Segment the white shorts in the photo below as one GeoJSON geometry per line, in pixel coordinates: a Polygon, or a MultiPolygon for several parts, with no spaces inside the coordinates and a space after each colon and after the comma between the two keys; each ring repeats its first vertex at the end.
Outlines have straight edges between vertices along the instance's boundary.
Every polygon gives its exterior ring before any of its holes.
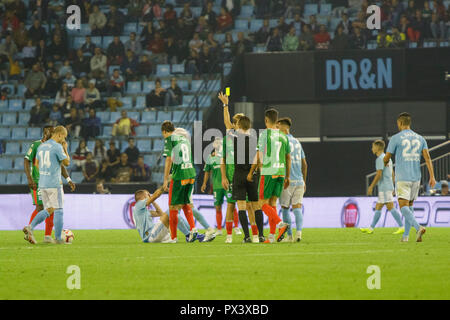
{"type": "Polygon", "coordinates": [[[389,203],[394,201],[393,192],[393,190],[389,190],[391,191],[379,191],[378,196],[378,203],[383,204],[389,203]]]}
{"type": "Polygon", "coordinates": [[[292,205],[302,204],[304,192],[304,186],[291,186],[290,184],[290,186],[282,191],[280,199],[280,205],[283,207],[290,207],[292,203],[292,205]]]}
{"type": "Polygon", "coordinates": [[[64,191],[63,193],[63,188],[62,186],[58,188],[42,188],[40,189],[42,202],[43,202],[44,209],[52,208],[56,209],[60,209],[63,208],[64,200],[63,202],[64,191]]]}
{"type": "Polygon", "coordinates": [[[404,199],[410,201],[416,200],[417,199],[420,187],[420,181],[413,181],[415,182],[407,181],[400,181],[396,182],[396,190],[397,198],[400,199],[404,199]]]}
{"type": "Polygon", "coordinates": [[[159,242],[170,240],[170,233],[168,228],[164,226],[164,225],[161,221],[157,221],[151,230],[149,239],[148,240],[149,243],[161,243],[159,242]]]}

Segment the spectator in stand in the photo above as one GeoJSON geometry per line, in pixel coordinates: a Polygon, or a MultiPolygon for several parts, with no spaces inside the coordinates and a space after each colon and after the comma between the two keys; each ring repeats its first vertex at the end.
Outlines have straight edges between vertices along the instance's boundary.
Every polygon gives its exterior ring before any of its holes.
{"type": "Polygon", "coordinates": [[[418,8],[418,10],[416,10],[415,18],[411,21],[410,29],[409,27],[407,33],[408,34],[409,40],[413,42],[418,42],[420,45],[423,40],[425,33],[425,22],[423,21],[421,12],[418,8]]]}
{"type": "Polygon", "coordinates": [[[41,40],[46,40],[46,32],[44,28],[41,25],[40,21],[36,19],[37,20],[34,20],[33,24],[28,30],[28,34],[29,38],[33,40],[33,44],[37,45],[41,40]]]}
{"type": "Polygon", "coordinates": [[[3,59],[3,61],[7,61],[9,56],[13,57],[14,56],[18,53],[18,49],[11,36],[9,35],[7,35],[4,42],[0,44],[0,56],[4,56],[3,59]]]}
{"type": "Polygon", "coordinates": [[[269,18],[268,20],[267,18],[263,20],[263,25],[254,35],[255,42],[258,44],[262,44],[263,42],[265,45],[268,39],[271,34],[271,29],[269,25],[270,23],[269,18]]]}
{"type": "Polygon", "coordinates": [[[212,63],[214,62],[214,58],[209,48],[210,47],[205,44],[204,44],[200,53],[198,62],[199,70],[200,73],[205,74],[209,73],[212,67],[212,63]]]}
{"type": "Polygon", "coordinates": [[[106,54],[107,52],[108,64],[111,65],[120,65],[122,62],[125,55],[125,48],[123,44],[120,40],[119,36],[115,35],[117,36],[114,36],[113,41],[109,44],[106,54]]]}
{"type": "Polygon", "coordinates": [[[313,34],[316,34],[320,32],[320,29],[321,25],[317,22],[316,17],[315,15],[310,15],[309,18],[309,22],[308,24],[310,29],[313,34]]]}
{"type": "Polygon", "coordinates": [[[55,127],[62,123],[63,119],[61,112],[58,105],[57,104],[53,104],[52,109],[49,114],[49,120],[47,121],[47,125],[50,125],[55,127]]]}
{"type": "Polygon", "coordinates": [[[154,39],[154,33],[153,26],[152,22],[148,22],[146,25],[145,29],[144,27],[140,35],[140,39],[142,48],[147,48],[149,43],[154,39]]]}
{"type": "Polygon", "coordinates": [[[280,17],[278,21],[278,25],[276,26],[279,30],[281,37],[283,37],[287,34],[289,33],[290,29],[290,25],[289,25],[285,22],[285,18],[284,17],[280,17]]]}
{"type": "Polygon", "coordinates": [[[302,29],[305,24],[302,20],[301,17],[302,16],[298,13],[296,14],[295,15],[294,20],[291,24],[291,26],[295,28],[297,36],[298,35],[300,35],[302,29]]]}
{"type": "Polygon", "coordinates": [[[130,182],[133,171],[128,160],[128,157],[126,153],[122,153],[120,156],[120,160],[118,165],[116,166],[114,176],[111,180],[111,182],[118,183],[123,183],[130,182]]]}
{"type": "Polygon", "coordinates": [[[187,74],[196,75],[199,73],[199,55],[197,51],[198,50],[191,49],[190,52],[190,54],[186,60],[185,65],[185,70],[187,74]]]}
{"type": "Polygon", "coordinates": [[[101,122],[100,118],[96,116],[96,114],[95,109],[90,109],[89,112],[89,117],[83,119],[82,127],[81,132],[82,137],[86,140],[89,140],[89,138],[95,138],[100,135],[101,123],[101,122]]]}
{"type": "Polygon", "coordinates": [[[67,99],[60,108],[61,111],[63,115],[64,121],[64,122],[71,117],[71,113],[73,108],[77,109],[76,108],[76,106],[72,99],[72,96],[69,94],[67,97],[67,99]]]}
{"type": "Polygon", "coordinates": [[[215,56],[219,53],[218,50],[219,50],[219,46],[218,42],[214,39],[214,33],[210,32],[205,42],[204,42],[210,49],[211,53],[215,56]]]}
{"type": "Polygon", "coordinates": [[[386,33],[387,32],[383,29],[381,29],[378,34],[377,39],[377,48],[386,48],[390,47],[390,40],[391,40],[386,33]]]}
{"type": "Polygon", "coordinates": [[[77,55],[73,63],[73,73],[78,77],[83,77],[89,74],[90,72],[90,60],[84,55],[82,50],[78,48],[77,53],[77,55]]]}
{"type": "Polygon", "coordinates": [[[389,45],[394,48],[400,48],[405,47],[406,43],[406,35],[403,33],[399,32],[399,31],[398,27],[394,26],[393,25],[392,31],[392,35],[388,37],[390,37],[391,44],[389,45]]]}
{"type": "Polygon", "coordinates": [[[75,87],[76,82],[76,78],[74,77],[70,71],[68,72],[67,72],[65,76],[62,80],[62,82],[67,84],[70,91],[71,90],[75,87]]]}
{"type": "Polygon", "coordinates": [[[433,10],[431,10],[430,6],[428,1],[424,1],[423,3],[422,14],[422,19],[427,23],[429,23],[431,20],[431,16],[433,12],[433,10]]]}
{"type": "MultiPolygon", "coordinates": [[[[73,73],[72,67],[70,61],[71,60],[66,59],[63,65],[64,66],[61,66],[58,72],[60,77],[63,77],[69,72],[73,73]]],[[[49,61],[47,65],[51,64],[52,66],[53,64],[53,62],[51,61],[49,61]]]]}
{"type": "Polygon", "coordinates": [[[177,15],[172,4],[166,4],[166,9],[163,15],[163,20],[164,18],[165,24],[169,27],[167,28],[172,28],[174,27],[176,23],[177,15]]]}
{"type": "Polygon", "coordinates": [[[146,77],[152,73],[152,65],[150,61],[149,60],[147,55],[142,55],[138,67],[138,75],[141,77],[146,77]]]}
{"type": "Polygon", "coordinates": [[[431,34],[432,38],[437,39],[445,39],[445,23],[442,19],[440,22],[438,16],[436,13],[432,13],[431,18],[429,25],[430,31],[431,29],[431,34]]]}
{"type": "Polygon", "coordinates": [[[86,145],[86,141],[83,139],[81,139],[77,148],[73,156],[72,157],[74,164],[77,170],[80,170],[83,165],[85,164],[86,160],[87,153],[91,152],[90,151],[87,147],[86,145]]]}
{"type": "Polygon", "coordinates": [[[92,35],[100,36],[103,35],[105,26],[107,22],[107,19],[104,13],[99,10],[99,6],[95,3],[92,8],[92,12],[89,16],[89,24],[91,31],[92,35]]]}
{"type": "Polygon", "coordinates": [[[410,24],[406,16],[407,15],[402,15],[400,19],[399,30],[400,32],[405,34],[406,36],[408,33],[408,29],[410,28],[410,24]]]}
{"type": "Polygon", "coordinates": [[[78,113],[76,108],[72,108],[70,111],[70,117],[65,120],[65,126],[70,136],[75,138],[79,137],[79,135],[81,128],[81,124],[82,119],[79,118],[78,113]]]}
{"type": "Polygon", "coordinates": [[[206,21],[209,26],[214,30],[216,29],[217,21],[217,16],[216,12],[213,11],[213,1],[209,1],[206,3],[206,7],[204,6],[201,13],[201,17],[203,17],[206,21]]]}
{"type": "Polygon", "coordinates": [[[128,146],[124,151],[124,153],[126,153],[128,157],[129,162],[133,167],[137,163],[140,152],[138,148],[136,147],[134,138],[129,138],[128,141],[128,146]]]}
{"type": "Polygon", "coordinates": [[[91,77],[98,79],[104,78],[107,72],[107,57],[102,53],[101,49],[97,47],[95,50],[95,55],[91,58],[90,62],[91,70],[91,77]]]}
{"type": "Polygon", "coordinates": [[[93,156],[92,152],[88,152],[86,156],[86,160],[82,167],[82,171],[84,178],[83,182],[86,183],[93,183],[95,182],[99,172],[99,165],[98,161],[93,158],[93,156]]]}
{"type": "Polygon", "coordinates": [[[127,14],[126,19],[129,22],[134,22],[138,21],[143,9],[143,1],[139,0],[129,0],[127,7],[126,5],[127,10],[127,14]]]}
{"type": "Polygon", "coordinates": [[[120,161],[120,152],[116,147],[115,143],[112,139],[109,144],[110,149],[107,152],[107,164],[110,170],[113,172],[118,165],[120,161]]]}
{"type": "Polygon", "coordinates": [[[24,65],[25,70],[27,70],[32,67],[35,62],[36,64],[36,46],[34,46],[31,39],[27,41],[27,45],[22,48],[22,61],[24,65]]]}
{"type": "Polygon", "coordinates": [[[241,10],[241,0],[222,0],[221,5],[221,7],[224,7],[230,13],[233,18],[237,17],[240,14],[241,10]]]}
{"type": "Polygon", "coordinates": [[[51,71],[51,75],[49,79],[47,80],[44,92],[45,95],[50,96],[54,94],[54,92],[58,92],[61,88],[61,84],[62,84],[61,80],[59,77],[57,72],[55,71],[51,71]]]}
{"type": "Polygon", "coordinates": [[[352,33],[352,28],[353,30],[352,23],[349,19],[347,13],[344,12],[342,15],[342,19],[338,25],[337,27],[341,26],[343,30],[342,31],[344,34],[349,35],[352,33]]]}
{"type": "Polygon", "coordinates": [[[52,43],[47,47],[49,58],[54,61],[61,61],[65,59],[67,57],[68,49],[65,43],[62,42],[60,36],[58,35],[54,35],[52,41],[52,43]]]}
{"type": "Polygon", "coordinates": [[[147,107],[153,109],[153,110],[157,107],[163,106],[164,104],[165,99],[166,91],[161,85],[161,81],[160,79],[156,79],[155,84],[155,89],[152,90],[146,97],[146,103],[147,107]]]}
{"type": "Polygon", "coordinates": [[[271,52],[282,51],[282,42],[281,37],[279,33],[279,29],[278,28],[274,28],[272,31],[272,33],[267,40],[266,45],[266,51],[271,52]]]}
{"type": "Polygon", "coordinates": [[[142,51],[142,46],[140,41],[136,38],[136,34],[135,32],[131,32],[130,35],[130,39],[127,41],[126,41],[124,46],[127,51],[130,50],[137,56],[141,55],[142,51]]]}
{"type": "Polygon", "coordinates": [[[179,59],[178,57],[180,54],[180,47],[179,49],[178,44],[175,40],[173,36],[169,36],[167,40],[166,48],[167,58],[167,62],[170,64],[174,64],[178,63],[179,59]]]}
{"type": "Polygon", "coordinates": [[[441,191],[439,195],[442,196],[449,196],[449,189],[448,182],[446,180],[442,180],[441,183],[441,191]]]}
{"type": "Polygon", "coordinates": [[[237,56],[243,54],[247,52],[251,52],[253,47],[251,41],[245,37],[243,32],[238,32],[237,35],[237,40],[234,44],[234,48],[233,51],[235,56],[237,56]]]}
{"type": "Polygon", "coordinates": [[[217,18],[217,32],[224,33],[231,30],[233,27],[233,19],[226,7],[222,7],[220,13],[220,14],[217,18]]]}
{"type": "Polygon", "coordinates": [[[186,32],[189,33],[193,33],[195,26],[195,20],[196,20],[190,7],[190,3],[188,2],[187,1],[184,5],[182,12],[181,11],[180,16],[181,20],[182,18],[183,24],[186,28],[186,32]]]}
{"type": "Polygon", "coordinates": [[[329,34],[326,29],[326,26],[321,24],[319,33],[316,33],[314,37],[315,43],[315,48],[321,50],[330,48],[329,47],[331,39],[329,34]]]}
{"type": "Polygon", "coordinates": [[[232,61],[233,57],[232,51],[234,47],[234,44],[232,36],[230,32],[227,32],[225,35],[225,39],[222,45],[221,44],[222,61],[224,62],[228,62],[232,61]]]}
{"type": "Polygon", "coordinates": [[[200,39],[205,40],[207,36],[207,34],[213,31],[212,27],[208,24],[206,19],[203,17],[199,17],[197,26],[195,28],[195,32],[199,34],[200,39]]]}
{"type": "Polygon", "coordinates": [[[303,32],[300,34],[299,39],[299,50],[302,51],[306,51],[313,50],[315,45],[314,40],[314,38],[311,32],[310,28],[308,24],[304,24],[302,30],[303,28],[303,32]]]}
{"type": "Polygon", "coordinates": [[[59,106],[63,106],[67,99],[71,94],[71,93],[69,90],[67,83],[63,83],[61,82],[60,90],[58,90],[58,91],[55,98],[55,104],[56,102],[59,106]]]}
{"type": "Polygon", "coordinates": [[[19,0],[16,0],[12,1],[8,1],[10,2],[9,6],[10,10],[14,11],[15,14],[19,21],[25,21],[27,17],[27,7],[24,2],[25,1],[19,0]]]}
{"type": "Polygon", "coordinates": [[[200,39],[199,33],[195,32],[193,36],[193,39],[189,41],[189,47],[190,49],[195,51],[198,53],[200,52],[201,48],[203,45],[203,40],[200,39]]]}
{"type": "Polygon", "coordinates": [[[45,40],[40,40],[36,48],[36,56],[37,62],[44,64],[47,60],[48,59],[47,52],[47,47],[45,43],[45,40]]]}
{"type": "Polygon", "coordinates": [[[121,112],[121,118],[117,120],[113,126],[112,131],[112,136],[119,136],[117,135],[126,136],[134,136],[135,134],[135,127],[139,126],[139,124],[136,120],[132,119],[127,116],[127,112],[123,109],[121,112]]]}
{"type": "Polygon", "coordinates": [[[40,69],[40,67],[38,63],[37,63],[33,65],[32,69],[28,74],[25,79],[24,83],[26,88],[25,94],[25,98],[31,98],[34,96],[40,96],[45,87],[46,83],[46,78],[44,74],[40,69]]]}
{"type": "Polygon", "coordinates": [[[405,12],[407,17],[408,17],[408,20],[412,21],[412,19],[414,19],[416,12],[417,8],[414,0],[409,0],[407,8],[405,12]]]}
{"type": "Polygon", "coordinates": [[[182,105],[182,100],[183,94],[182,90],[177,84],[177,80],[175,77],[171,77],[171,84],[169,88],[167,88],[165,96],[165,100],[164,104],[166,107],[171,106],[175,106],[182,105]]]}
{"type": "Polygon", "coordinates": [[[87,55],[90,56],[94,55],[96,47],[97,46],[93,43],[92,42],[90,34],[85,37],[85,41],[81,48],[83,55],[87,55]]]}
{"type": "Polygon", "coordinates": [[[63,23],[65,18],[64,1],[62,0],[49,0],[48,3],[48,15],[49,23],[51,24],[55,23],[56,24],[63,23]]]}
{"type": "Polygon", "coordinates": [[[125,18],[123,14],[120,10],[118,10],[116,6],[112,5],[110,5],[110,10],[107,16],[107,21],[106,28],[107,34],[118,36],[122,33],[123,27],[125,22],[125,18]]]}
{"type": "Polygon", "coordinates": [[[404,10],[403,4],[402,4],[400,0],[392,0],[392,4],[390,8],[390,11],[392,23],[393,26],[397,26],[399,24],[401,15],[403,14],[404,10]]]}
{"type": "Polygon", "coordinates": [[[21,21],[18,28],[13,32],[13,39],[17,46],[20,51],[28,42],[29,39],[30,41],[28,34],[28,30],[26,29],[24,21],[21,21]]]}
{"type": "Polygon", "coordinates": [[[101,98],[99,90],[95,87],[95,83],[96,83],[95,79],[91,79],[88,84],[88,88],[85,90],[84,101],[87,108],[94,109],[98,109],[102,107],[101,100],[101,98]]]}
{"type": "Polygon", "coordinates": [[[125,77],[127,81],[133,81],[137,80],[138,60],[132,50],[127,50],[126,57],[121,65],[121,70],[125,77]]]}
{"type": "Polygon", "coordinates": [[[157,63],[158,64],[162,64],[166,63],[165,45],[164,41],[161,37],[161,34],[157,31],[155,34],[154,39],[149,42],[147,49],[152,52],[150,59],[152,59],[152,65],[156,68],[157,63]]]}
{"type": "Polygon", "coordinates": [[[265,17],[270,13],[270,10],[271,0],[254,0],[255,6],[255,14],[258,19],[265,17]]]}
{"type": "Polygon", "coordinates": [[[100,163],[104,162],[103,161],[103,160],[107,160],[107,151],[105,146],[104,145],[103,140],[99,139],[95,139],[95,144],[93,152],[93,158],[99,162],[100,163]]]}
{"type": "Polygon", "coordinates": [[[118,95],[119,97],[122,96],[124,88],[125,83],[123,78],[120,74],[120,70],[118,69],[114,69],[113,73],[110,79],[107,95],[110,97],[114,94],[115,96],[118,95]]]}
{"type": "Polygon", "coordinates": [[[143,21],[147,22],[149,21],[153,21],[154,19],[159,20],[162,16],[162,10],[157,0],[148,0],[146,4],[143,7],[143,21]]]}
{"type": "Polygon", "coordinates": [[[361,33],[361,29],[358,27],[354,27],[353,29],[353,33],[350,39],[350,44],[351,48],[356,49],[366,49],[367,38],[361,33]]]}
{"type": "Polygon", "coordinates": [[[41,104],[41,100],[40,98],[36,98],[35,100],[35,104],[32,108],[30,112],[30,118],[28,124],[32,127],[39,127],[43,125],[47,120],[48,119],[49,111],[41,104]]]}
{"type": "Polygon", "coordinates": [[[5,34],[11,34],[19,28],[19,20],[16,16],[13,11],[8,10],[4,15],[3,19],[2,28],[2,33],[5,34]]]}
{"type": "Polygon", "coordinates": [[[350,44],[349,37],[345,32],[344,34],[344,28],[341,24],[337,26],[336,34],[333,40],[332,41],[332,48],[335,50],[345,50],[350,48],[350,44]]]}
{"type": "Polygon", "coordinates": [[[296,31],[294,27],[291,27],[290,31],[289,32],[284,38],[282,48],[283,46],[283,51],[297,51],[297,50],[299,46],[299,39],[296,34],[296,31]]]}
{"type": "Polygon", "coordinates": [[[143,156],[139,156],[138,159],[137,163],[134,169],[133,170],[132,181],[137,182],[147,182],[149,181],[151,176],[151,172],[149,167],[148,165],[144,163],[144,159],[143,156]]]}
{"type": "Polygon", "coordinates": [[[71,91],[71,95],[73,100],[79,109],[84,107],[84,101],[86,90],[81,79],[80,79],[76,81],[76,85],[71,91]]]}

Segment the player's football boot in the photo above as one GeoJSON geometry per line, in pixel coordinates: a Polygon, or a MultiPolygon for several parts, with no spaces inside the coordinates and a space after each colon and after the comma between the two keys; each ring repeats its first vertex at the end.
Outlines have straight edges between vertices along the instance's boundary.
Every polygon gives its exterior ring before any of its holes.
{"type": "Polygon", "coordinates": [[[252,243],[259,243],[260,242],[259,239],[258,235],[253,235],[252,239],[252,243]]]}
{"type": "Polygon", "coordinates": [[[263,242],[266,243],[274,243],[275,241],[275,235],[273,234],[269,234],[268,238],[263,242]]]}
{"type": "Polygon", "coordinates": [[[226,243],[232,243],[232,235],[227,235],[225,242],[226,243]]]}
{"type": "Polygon", "coordinates": [[[54,241],[52,237],[50,236],[44,236],[43,244],[44,243],[54,243],[54,241]]]}
{"type": "Polygon", "coordinates": [[[198,232],[196,228],[195,228],[191,230],[189,236],[189,241],[187,242],[194,242],[196,239],[198,235],[198,232]]]}
{"type": "Polygon", "coordinates": [[[374,230],[371,228],[360,228],[360,229],[363,233],[372,234],[373,234],[374,230]]]}
{"type": "Polygon", "coordinates": [[[276,241],[277,239],[277,243],[278,242],[282,241],[285,235],[285,234],[289,228],[289,224],[282,222],[280,222],[278,226],[279,231],[276,241]]]}
{"type": "Polygon", "coordinates": [[[234,228],[235,235],[242,235],[242,233],[240,229],[241,228],[235,227],[237,228],[234,228]]]}
{"type": "Polygon", "coordinates": [[[172,240],[169,236],[169,238],[162,241],[160,242],[163,243],[168,243],[172,244],[173,243],[177,243],[177,238],[173,239],[172,240]]]}
{"type": "Polygon", "coordinates": [[[259,243],[265,243],[266,240],[264,236],[259,236],[259,243]]]}
{"type": "Polygon", "coordinates": [[[395,232],[392,233],[395,235],[404,233],[404,227],[402,227],[398,228],[395,232]]]}
{"type": "Polygon", "coordinates": [[[242,242],[243,243],[251,243],[252,241],[250,237],[245,237],[242,242]]]}
{"type": "Polygon", "coordinates": [[[295,238],[295,242],[300,242],[302,239],[302,231],[297,231],[296,234],[295,238]]]}
{"type": "Polygon", "coordinates": [[[25,240],[32,244],[36,244],[37,242],[33,234],[33,232],[30,225],[23,227],[23,231],[25,235],[24,238],[25,240]]]}
{"type": "Polygon", "coordinates": [[[417,235],[416,242],[422,242],[422,236],[425,234],[426,230],[424,227],[420,226],[419,230],[417,231],[417,235]]]}
{"type": "Polygon", "coordinates": [[[288,235],[280,242],[293,242],[293,237],[292,235],[288,235]]]}
{"type": "Polygon", "coordinates": [[[408,236],[402,236],[401,242],[408,242],[409,238],[408,240],[408,236]]]}
{"type": "MultiPolygon", "coordinates": [[[[210,242],[214,240],[216,238],[215,233],[216,232],[214,232],[210,234],[206,233],[205,237],[204,235],[204,240],[200,242],[210,242]]],[[[197,237],[198,239],[198,236],[197,237]]]]}
{"type": "Polygon", "coordinates": [[[223,234],[223,230],[222,229],[220,230],[217,229],[215,233],[215,236],[222,236],[223,234]]]}

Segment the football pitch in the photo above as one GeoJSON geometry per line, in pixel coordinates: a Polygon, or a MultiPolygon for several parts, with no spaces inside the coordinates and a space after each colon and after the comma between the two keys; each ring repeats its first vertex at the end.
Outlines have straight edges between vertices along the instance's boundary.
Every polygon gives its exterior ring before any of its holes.
{"type": "MultiPolygon", "coordinates": [[[[254,244],[241,244],[242,236],[234,236],[234,244],[224,244],[224,235],[209,243],[186,243],[184,239],[179,244],[141,244],[136,230],[73,230],[76,240],[70,245],[38,244],[34,246],[25,242],[21,231],[0,231],[0,299],[185,299],[189,300],[202,299],[369,299],[450,299],[450,228],[428,228],[423,243],[416,243],[412,232],[409,243],[400,243],[400,236],[391,234],[395,229],[383,228],[370,235],[364,234],[357,229],[304,229],[302,243],[254,244]],[[81,289],[68,289],[67,282],[72,273],[67,273],[68,266],[79,266],[81,289]],[[368,289],[367,283],[373,272],[367,273],[368,266],[378,266],[380,271],[380,289],[368,289]]],[[[42,241],[43,231],[35,231],[36,239],[42,241]]]]}

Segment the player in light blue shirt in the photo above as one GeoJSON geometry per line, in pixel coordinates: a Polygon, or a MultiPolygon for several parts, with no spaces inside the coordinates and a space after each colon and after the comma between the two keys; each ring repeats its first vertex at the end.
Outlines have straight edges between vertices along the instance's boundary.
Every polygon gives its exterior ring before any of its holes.
{"type": "Polygon", "coordinates": [[[386,205],[387,208],[391,213],[399,226],[399,229],[393,233],[396,234],[400,234],[404,232],[403,224],[399,212],[394,208],[393,197],[394,188],[393,181],[393,165],[391,159],[386,167],[383,162],[385,154],[384,152],[385,144],[383,140],[377,140],[372,143],[372,153],[377,156],[375,163],[376,170],[376,174],[371,184],[368,189],[368,196],[372,195],[374,187],[378,185],[378,200],[375,209],[373,220],[369,228],[361,228],[360,230],[365,233],[372,234],[375,227],[380,218],[383,206],[386,205]]]}
{"type": "Polygon", "coordinates": [[[394,135],[390,140],[384,160],[385,167],[389,162],[391,158],[395,153],[395,161],[396,191],[400,208],[402,213],[405,218],[405,231],[403,235],[402,241],[407,243],[411,225],[417,230],[417,236],[416,241],[421,242],[426,229],[418,224],[414,217],[413,204],[419,193],[421,176],[420,164],[421,156],[424,157],[430,178],[429,184],[432,188],[436,184],[433,167],[429,153],[427,143],[423,137],[411,130],[411,115],[405,112],[399,115],[397,119],[397,125],[400,132],[394,135]]]}
{"type": "Polygon", "coordinates": [[[288,187],[282,191],[280,199],[280,204],[282,208],[283,220],[284,222],[289,224],[288,235],[283,241],[288,242],[300,242],[302,238],[303,214],[302,202],[304,194],[306,190],[306,186],[307,164],[305,155],[301,143],[289,133],[292,122],[290,118],[280,118],[277,122],[277,127],[279,130],[287,135],[290,147],[291,163],[291,167],[289,179],[290,182],[288,187]],[[292,235],[291,220],[289,209],[291,206],[296,220],[296,235],[294,239],[292,235]]]}
{"type": "Polygon", "coordinates": [[[67,130],[62,126],[57,126],[52,134],[51,139],[40,145],[37,151],[36,157],[39,169],[40,177],[39,186],[43,203],[44,210],[40,211],[28,226],[24,227],[25,239],[34,245],[36,241],[33,234],[33,229],[53,213],[54,215],[55,237],[57,243],[62,243],[61,235],[63,228],[63,191],[61,179],[61,165],[68,166],[70,163],[70,158],[67,149],[67,143],[65,140],[67,136],[67,130]]]}

